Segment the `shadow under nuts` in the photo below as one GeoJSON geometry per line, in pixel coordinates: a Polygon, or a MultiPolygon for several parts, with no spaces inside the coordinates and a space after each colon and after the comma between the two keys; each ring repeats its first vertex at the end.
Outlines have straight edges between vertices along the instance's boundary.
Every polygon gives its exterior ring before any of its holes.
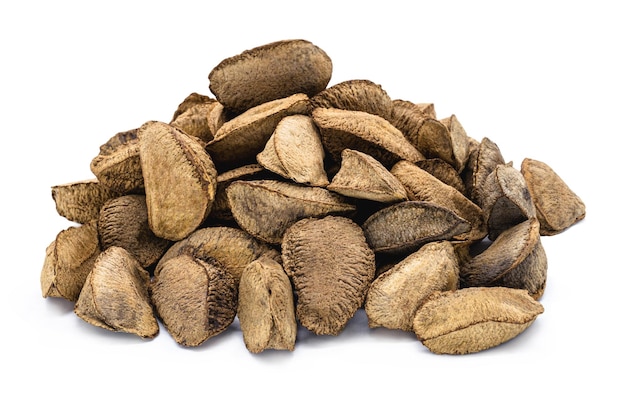
{"type": "Polygon", "coordinates": [[[540,301],[548,283],[548,256],[541,239],[562,233],[586,217],[585,203],[546,162],[524,157],[519,166],[505,158],[494,140],[467,132],[457,114],[437,115],[434,103],[391,96],[374,80],[355,79],[329,85],[334,63],[320,47],[306,40],[292,39],[261,45],[222,60],[210,71],[208,91],[181,94],[182,100],[171,105],[171,121],[148,120],[130,129],[106,135],[88,164],[93,176],[50,188],[57,213],[72,223],[47,245],[40,277],[41,295],[73,303],[75,316],[92,325],[113,332],[125,332],[147,340],[157,337],[161,324],[175,344],[193,349],[227,332],[240,332],[243,347],[258,356],[269,350],[288,355],[313,337],[341,335],[360,308],[368,318],[364,331],[374,337],[378,326],[415,335],[416,353],[469,354],[494,348],[520,335],[545,311],[540,301]]]}

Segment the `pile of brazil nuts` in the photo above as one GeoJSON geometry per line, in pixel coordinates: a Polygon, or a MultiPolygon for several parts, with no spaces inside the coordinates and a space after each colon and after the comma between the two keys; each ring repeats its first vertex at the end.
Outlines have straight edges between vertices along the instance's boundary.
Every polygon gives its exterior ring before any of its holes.
{"type": "Polygon", "coordinates": [[[150,339],[159,335],[159,321],[178,345],[194,347],[227,330],[237,318],[245,347],[254,354],[268,349],[294,350],[299,326],[317,335],[339,335],[359,308],[365,311],[369,326],[412,332],[427,349],[438,354],[465,354],[489,349],[512,339],[528,328],[545,309],[539,301],[546,287],[547,259],[540,238],[562,232],[585,217],[585,204],[545,162],[525,158],[518,169],[504,158],[494,141],[469,137],[456,116],[438,117],[433,104],[390,97],[380,85],[360,78],[329,86],[333,62],[323,50],[306,40],[284,40],[256,47],[223,60],[208,74],[210,95],[192,93],[178,105],[170,122],[151,120],[131,130],[117,133],[102,145],[90,165],[94,178],[51,187],[57,213],[75,224],[60,232],[47,248],[40,280],[43,297],[61,297],[73,303],[76,316],[97,327],[150,339]]]}

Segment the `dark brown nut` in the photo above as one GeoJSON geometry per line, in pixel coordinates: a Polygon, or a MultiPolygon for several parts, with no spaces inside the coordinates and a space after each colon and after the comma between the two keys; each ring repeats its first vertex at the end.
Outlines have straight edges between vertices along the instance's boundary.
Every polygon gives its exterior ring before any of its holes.
{"type": "Polygon", "coordinates": [[[357,150],[370,155],[376,159],[386,167],[389,167],[398,161],[404,159],[415,162],[424,158],[416,148],[404,137],[403,133],[386,120],[379,116],[364,112],[329,108],[318,108],[312,111],[313,119],[319,128],[322,135],[322,142],[326,150],[335,161],[341,161],[341,153],[345,148],[357,150]]]}
{"type": "Polygon", "coordinates": [[[407,191],[410,200],[430,202],[442,207],[446,207],[462,218],[470,222],[471,228],[466,234],[454,237],[458,240],[462,240],[481,241],[487,234],[487,226],[484,217],[483,210],[457,190],[441,181],[416,165],[406,161],[400,161],[392,167],[391,172],[404,186],[407,191]]]}
{"type": "Polygon", "coordinates": [[[367,80],[348,80],[327,88],[311,98],[311,103],[313,108],[334,108],[346,110],[361,111],[377,115],[386,119],[390,118],[393,107],[393,102],[385,90],[379,85],[367,80]]]}
{"type": "Polygon", "coordinates": [[[269,171],[259,164],[249,164],[226,171],[217,176],[217,185],[215,198],[208,218],[223,221],[233,221],[232,214],[226,193],[227,187],[233,182],[239,180],[267,179],[269,171]]]}
{"type": "Polygon", "coordinates": [[[156,337],[159,332],[159,327],[151,305],[148,290],[150,276],[139,264],[132,255],[122,248],[116,247],[111,247],[100,254],[87,278],[74,309],[75,314],[89,324],[112,331],[135,334],[141,337],[150,339],[156,337]]]}
{"type": "Polygon", "coordinates": [[[209,126],[209,115],[212,110],[218,103],[216,100],[207,96],[203,96],[196,93],[192,93],[179,106],[170,123],[174,127],[175,127],[191,136],[198,137],[204,144],[213,139],[213,134],[209,126]]]}
{"type": "Polygon", "coordinates": [[[449,240],[467,233],[471,228],[470,223],[456,214],[450,209],[427,202],[419,201],[404,201],[381,209],[370,216],[363,224],[363,229],[370,247],[377,253],[386,254],[405,254],[415,251],[421,246],[432,241],[449,240]]]}
{"type": "Polygon", "coordinates": [[[98,236],[96,220],[76,227],[70,227],[60,232],[55,239],[46,249],[46,255],[40,278],[41,289],[43,298],[52,297],[64,298],[75,303],[77,299],[97,257],[101,253],[98,236]]]}
{"type": "Polygon", "coordinates": [[[125,195],[110,200],[102,206],[98,221],[98,232],[102,251],[114,246],[122,247],[135,257],[142,267],[147,268],[155,264],[168,248],[170,241],[155,236],[149,226],[145,195],[125,195]]]}
{"type": "Polygon", "coordinates": [[[185,253],[167,260],[155,272],[154,280],[151,287],[151,297],[158,316],[162,321],[168,332],[178,344],[189,347],[199,346],[207,340],[221,333],[228,328],[236,316],[238,280],[228,273],[225,268],[213,259],[199,259],[185,253]]]}
{"type": "Polygon", "coordinates": [[[480,192],[487,224],[490,240],[494,240],[503,232],[513,226],[529,219],[536,217],[536,211],[525,180],[520,171],[509,165],[498,165],[486,179],[480,192]]]}
{"type": "Polygon", "coordinates": [[[312,97],[328,86],[332,73],[332,61],[322,49],[308,41],[298,39],[275,42],[257,47],[221,61],[209,74],[209,87],[219,102],[227,108],[242,112],[266,102],[286,97],[300,92],[312,97]]]}
{"type": "Polygon", "coordinates": [[[208,227],[197,230],[187,237],[171,246],[158,263],[155,270],[156,273],[169,259],[185,254],[199,259],[209,261],[215,259],[238,282],[245,267],[251,262],[262,256],[265,256],[278,261],[282,258],[280,253],[269,245],[259,241],[241,229],[230,227],[218,226],[220,227],[208,227]]]}
{"type": "Polygon", "coordinates": [[[251,181],[235,181],[226,190],[232,214],[238,225],[244,230],[256,238],[272,244],[280,244],[286,229],[298,220],[308,217],[321,217],[331,214],[349,214],[356,210],[356,206],[344,197],[320,187],[311,187],[288,182],[272,180],[255,180],[251,181]]]}
{"type": "Polygon", "coordinates": [[[474,286],[500,286],[526,290],[533,298],[538,299],[542,296],[545,288],[547,276],[547,257],[541,242],[539,231],[539,223],[537,219],[531,219],[510,228],[499,235],[497,239],[485,250],[461,266],[461,283],[463,287],[474,286]]]}
{"type": "Polygon", "coordinates": [[[100,151],[98,155],[91,160],[90,167],[91,171],[102,185],[118,193],[119,195],[133,193],[141,193],[144,189],[144,181],[142,173],[139,152],[139,140],[137,134],[139,129],[132,129],[127,131],[117,133],[104,144],[100,147],[100,151]]]}
{"type": "Polygon", "coordinates": [[[482,207],[484,205],[482,192],[486,179],[497,166],[506,164],[499,148],[496,143],[487,138],[483,138],[474,157],[472,160],[474,166],[472,170],[473,175],[472,176],[471,187],[468,188],[471,193],[470,198],[478,205],[482,207]]]}
{"type": "Polygon", "coordinates": [[[164,239],[175,241],[185,238],[202,224],[210,212],[215,195],[217,180],[217,172],[210,157],[197,139],[165,123],[150,120],[139,129],[141,165],[144,179],[149,225],[155,235],[164,239]]]}
{"type": "Polygon", "coordinates": [[[320,133],[310,116],[304,115],[291,115],[283,118],[278,124],[262,152],[257,155],[257,161],[267,169],[295,182],[313,186],[325,187],[329,183],[324,166],[325,153],[322,145],[320,133]]]}
{"type": "Polygon", "coordinates": [[[459,282],[459,262],[452,244],[447,241],[427,243],[416,251],[376,278],[369,288],[365,303],[365,311],[367,315],[369,328],[382,327],[407,331],[412,331],[415,313],[427,298],[436,291],[457,290],[459,282]]]}
{"type": "Polygon", "coordinates": [[[583,219],[586,213],[586,208],[584,203],[552,168],[543,162],[525,157],[521,165],[521,172],[525,179],[532,199],[536,208],[537,217],[540,223],[540,231],[542,235],[554,235],[560,233],[569,227],[583,219]]]}
{"type": "Polygon", "coordinates": [[[51,189],[52,197],[58,214],[71,221],[82,224],[87,223],[98,218],[100,210],[106,201],[112,198],[118,197],[120,194],[104,186],[95,178],[90,180],[80,181],[54,186],[51,189]]]}
{"type": "Polygon", "coordinates": [[[296,317],[304,327],[316,334],[325,335],[336,335],[340,333],[363,303],[369,286],[374,277],[375,269],[375,259],[374,254],[366,242],[362,229],[349,219],[342,217],[328,216],[321,219],[303,219],[294,224],[286,231],[282,246],[282,258],[285,271],[292,281],[297,295],[296,308],[296,317]]]}
{"type": "Polygon", "coordinates": [[[355,150],[348,149],[344,149],[341,154],[341,166],[339,170],[335,175],[332,181],[327,187],[328,190],[335,192],[344,196],[387,203],[393,203],[408,200],[407,192],[401,182],[394,176],[379,162],[369,155],[355,150]]]}
{"type": "Polygon", "coordinates": [[[516,337],[529,327],[544,310],[541,304],[528,295],[526,291],[500,287],[470,288],[436,293],[428,299],[416,313],[413,324],[413,330],[420,341],[431,351],[438,354],[465,354],[479,352],[502,344],[516,337]]]}
{"type": "Polygon", "coordinates": [[[237,314],[246,348],[253,353],[259,353],[268,349],[294,351],[297,332],[297,326],[292,285],[288,277],[279,263],[271,259],[263,257],[252,262],[244,269],[239,285],[239,294],[237,314]]]}
{"type": "Polygon", "coordinates": [[[465,184],[461,176],[452,166],[441,159],[437,158],[433,158],[415,162],[416,165],[441,181],[453,187],[463,194],[467,196],[465,184]]]}
{"type": "Polygon", "coordinates": [[[309,98],[304,94],[295,94],[288,97],[267,102],[254,107],[224,123],[215,134],[214,139],[207,143],[206,148],[221,173],[227,169],[231,169],[238,166],[256,162],[256,155],[262,151],[280,121],[286,116],[298,114],[305,114],[309,112],[309,98]]]}

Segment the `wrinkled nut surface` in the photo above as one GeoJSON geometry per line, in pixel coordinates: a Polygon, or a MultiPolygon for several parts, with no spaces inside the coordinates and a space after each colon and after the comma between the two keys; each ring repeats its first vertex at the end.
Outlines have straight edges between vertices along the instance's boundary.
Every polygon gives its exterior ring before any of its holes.
{"type": "Polygon", "coordinates": [[[356,207],[344,197],[320,187],[311,187],[288,182],[272,180],[257,180],[253,181],[235,181],[227,188],[226,192],[233,217],[241,228],[256,238],[271,244],[280,244],[286,229],[298,220],[308,217],[322,217],[329,214],[346,214],[354,211],[356,207]]]}
{"type": "Polygon", "coordinates": [[[51,190],[53,200],[58,214],[71,221],[82,224],[87,223],[98,218],[100,210],[107,200],[119,196],[120,193],[112,190],[105,186],[96,179],[85,180],[53,186],[51,190]]]}
{"type": "Polygon", "coordinates": [[[368,291],[365,303],[365,311],[367,315],[369,327],[383,327],[408,331],[412,331],[415,312],[430,295],[437,291],[457,290],[459,282],[459,264],[457,256],[451,243],[446,241],[428,243],[415,252],[403,259],[374,280],[368,291]]]}
{"type": "Polygon", "coordinates": [[[208,216],[215,196],[217,181],[217,172],[211,159],[197,139],[167,124],[155,120],[144,124],[139,130],[141,166],[144,178],[146,200],[150,227],[156,236],[173,241],[181,240],[197,229],[208,216]]]}
{"type": "Polygon", "coordinates": [[[76,315],[88,323],[111,331],[135,334],[143,338],[154,338],[159,332],[159,327],[149,297],[148,289],[150,277],[147,271],[141,267],[134,257],[123,248],[111,247],[100,254],[94,264],[75,305],[74,311],[76,315]]]}
{"type": "Polygon", "coordinates": [[[299,93],[312,96],[323,90],[330,80],[332,72],[332,61],[322,49],[306,40],[296,39],[276,42],[264,45],[245,51],[238,55],[223,60],[209,74],[209,88],[219,102],[227,108],[242,112],[260,104],[299,93]]]}
{"type": "Polygon", "coordinates": [[[238,283],[236,279],[231,275],[214,259],[199,259],[187,254],[183,254],[165,261],[155,272],[154,281],[151,287],[152,301],[158,315],[162,320],[165,327],[176,342],[184,346],[198,346],[208,339],[221,333],[232,323],[236,315],[238,283]]]}
{"type": "Polygon", "coordinates": [[[521,165],[521,172],[526,182],[536,208],[537,216],[541,226],[540,230],[542,235],[556,235],[585,217],[586,211],[585,205],[579,196],[575,194],[557,173],[548,165],[541,161],[525,158],[521,165]]]}
{"type": "Polygon", "coordinates": [[[348,149],[344,149],[341,154],[341,165],[339,170],[334,176],[332,181],[327,187],[327,189],[348,197],[370,200],[385,203],[391,203],[408,200],[407,191],[401,182],[379,162],[371,156],[355,150],[348,149]]]}
{"type": "Polygon", "coordinates": [[[120,132],[109,139],[105,144],[101,145],[99,154],[93,158],[90,164],[90,169],[102,185],[120,194],[143,192],[144,186],[144,179],[142,173],[139,152],[139,146],[138,129],[131,129],[131,130],[120,132]]]}
{"type": "Polygon", "coordinates": [[[96,222],[94,221],[77,227],[71,227],[60,232],[55,239],[46,249],[46,255],[40,278],[42,297],[59,297],[75,302],[79,296],[86,279],[93,267],[95,260],[101,252],[96,222]]]}
{"type": "Polygon", "coordinates": [[[365,310],[369,326],[412,331],[432,352],[456,354],[475,352],[501,344],[523,331],[544,310],[540,303],[547,281],[547,256],[540,237],[560,233],[585,217],[585,204],[546,163],[525,158],[519,171],[503,157],[498,146],[486,137],[480,141],[469,136],[455,114],[438,119],[433,103],[391,97],[381,85],[366,79],[352,79],[329,86],[333,64],[325,52],[307,40],[292,39],[262,45],[221,61],[209,74],[209,88],[214,97],[193,92],[178,104],[169,123],[153,120],[109,138],[89,166],[96,179],[52,186],[52,195],[58,214],[81,225],[61,231],[47,248],[40,278],[42,297],[61,297],[75,303],[75,313],[89,323],[109,330],[133,333],[148,339],[157,335],[159,319],[179,346],[197,346],[230,328],[237,315],[245,347],[254,354],[271,349],[293,351],[300,325],[316,335],[338,335],[360,307],[365,310]]]}
{"type": "Polygon", "coordinates": [[[425,243],[440,240],[450,240],[469,231],[471,227],[469,222],[461,218],[450,209],[427,202],[419,201],[404,201],[384,208],[371,215],[363,224],[363,229],[369,245],[376,253],[387,254],[397,254],[408,253],[416,250],[425,243]]]}
{"type": "Polygon", "coordinates": [[[324,165],[325,152],[322,145],[320,133],[310,116],[304,115],[285,116],[278,124],[270,138],[267,142],[263,151],[257,155],[257,161],[267,169],[295,182],[313,186],[325,187],[329,184],[324,165]]]}
{"type": "Polygon", "coordinates": [[[259,353],[267,349],[284,350],[294,351],[297,332],[292,284],[278,261],[263,257],[250,263],[243,271],[239,285],[239,294],[237,315],[246,347],[251,353],[259,353]]]}
{"type": "Polygon", "coordinates": [[[416,313],[413,323],[413,330],[420,341],[431,351],[438,354],[465,354],[479,352],[499,345],[517,336],[529,327],[544,310],[543,306],[528,295],[526,291],[500,287],[470,288],[436,293],[428,299],[416,313]]]}
{"type": "Polygon", "coordinates": [[[461,272],[461,278],[462,286],[501,286],[527,290],[533,298],[538,299],[543,295],[547,278],[547,258],[540,237],[539,222],[535,219],[531,219],[512,227],[499,235],[497,239],[484,251],[462,265],[461,272]]]}
{"type": "Polygon", "coordinates": [[[374,278],[375,270],[375,258],[373,252],[366,242],[362,229],[356,224],[345,217],[328,216],[321,219],[302,219],[286,230],[282,245],[282,257],[284,269],[292,281],[297,295],[296,308],[296,317],[304,327],[316,334],[323,335],[337,335],[342,331],[364,301],[368,287],[374,278]]]}
{"type": "Polygon", "coordinates": [[[145,269],[158,261],[168,248],[170,241],[155,236],[149,226],[146,199],[144,195],[136,195],[130,194],[111,199],[102,206],[98,220],[98,233],[100,240],[101,248],[105,250],[112,246],[122,247],[132,254],[145,269]]]}

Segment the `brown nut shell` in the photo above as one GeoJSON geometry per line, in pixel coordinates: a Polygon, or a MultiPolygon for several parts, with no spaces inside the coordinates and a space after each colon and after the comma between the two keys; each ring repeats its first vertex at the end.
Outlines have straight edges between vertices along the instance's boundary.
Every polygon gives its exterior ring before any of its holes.
{"type": "Polygon", "coordinates": [[[332,61],[322,49],[308,41],[300,39],[294,39],[271,43],[251,49],[221,61],[209,74],[210,89],[220,103],[227,108],[242,112],[266,102],[286,97],[300,92],[312,97],[328,86],[332,73],[332,61]]]}
{"type": "Polygon", "coordinates": [[[51,192],[55,205],[58,214],[73,222],[84,224],[90,221],[98,218],[100,210],[107,200],[117,197],[121,194],[106,187],[96,179],[89,179],[91,180],[80,181],[53,186],[51,192]]]}
{"type": "Polygon", "coordinates": [[[111,331],[135,334],[143,338],[153,338],[158,335],[159,331],[157,320],[154,315],[148,292],[150,276],[139,264],[134,257],[123,248],[111,247],[99,255],[86,281],[74,308],[75,314],[88,323],[111,331]]]}
{"type": "Polygon", "coordinates": [[[420,341],[431,351],[438,354],[465,354],[479,352],[499,345],[517,336],[529,327],[544,310],[541,304],[528,295],[527,291],[501,287],[491,287],[487,288],[470,288],[436,293],[428,299],[416,313],[413,323],[413,330],[420,341]]]}
{"type": "Polygon", "coordinates": [[[368,80],[349,80],[334,85],[325,89],[311,98],[311,103],[313,108],[334,108],[346,110],[361,111],[377,115],[386,119],[390,118],[393,108],[393,102],[387,93],[380,85],[368,80]]]}
{"type": "Polygon", "coordinates": [[[367,244],[362,229],[349,219],[342,217],[328,216],[321,219],[303,219],[291,226],[285,234],[282,246],[282,258],[285,271],[292,281],[297,295],[296,308],[297,319],[306,328],[316,334],[337,335],[342,331],[364,301],[368,287],[374,278],[375,268],[374,254],[367,244]]]}
{"type": "Polygon", "coordinates": [[[267,257],[262,257],[250,263],[243,271],[239,285],[239,295],[237,315],[246,347],[251,353],[259,353],[268,349],[293,351],[295,347],[297,328],[292,285],[288,277],[279,263],[267,257]]]}
{"type": "Polygon", "coordinates": [[[139,152],[139,146],[138,129],[131,129],[131,130],[120,132],[109,139],[105,144],[101,145],[99,154],[93,158],[90,164],[90,168],[92,172],[103,186],[116,192],[120,195],[131,193],[141,193],[144,189],[144,181],[142,173],[139,152]]]}

